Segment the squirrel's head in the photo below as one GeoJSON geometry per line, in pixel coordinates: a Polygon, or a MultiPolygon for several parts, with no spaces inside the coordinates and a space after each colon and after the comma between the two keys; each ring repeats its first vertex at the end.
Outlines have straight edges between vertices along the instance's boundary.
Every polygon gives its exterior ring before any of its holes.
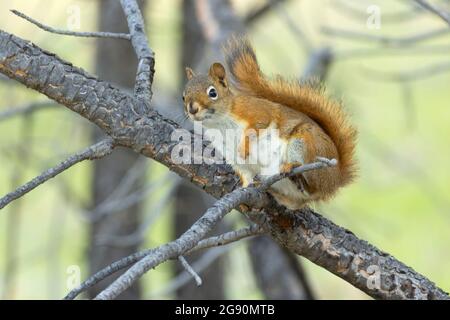
{"type": "Polygon", "coordinates": [[[209,119],[228,112],[229,104],[229,100],[232,95],[228,83],[224,66],[219,63],[213,63],[209,70],[208,75],[196,75],[191,68],[186,68],[186,73],[188,80],[183,93],[183,100],[186,113],[192,121],[193,120],[200,121],[209,119]]]}

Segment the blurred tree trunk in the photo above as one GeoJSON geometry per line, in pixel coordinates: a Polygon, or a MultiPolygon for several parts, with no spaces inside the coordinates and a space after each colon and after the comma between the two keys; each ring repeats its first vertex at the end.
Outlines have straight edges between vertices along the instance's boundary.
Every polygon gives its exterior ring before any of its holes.
{"type": "Polygon", "coordinates": [[[270,238],[263,236],[252,239],[249,246],[249,251],[254,272],[257,284],[266,299],[301,300],[312,300],[314,297],[300,261],[288,251],[281,247],[270,238]]]}
{"type": "MultiPolygon", "coordinates": [[[[187,230],[198,218],[202,214],[212,205],[213,201],[212,197],[195,188],[190,184],[182,181],[177,188],[175,195],[175,229],[177,237],[187,230]]],[[[206,44],[199,26],[195,13],[195,9],[194,0],[184,0],[182,3],[182,27],[181,73],[181,86],[183,86],[185,81],[185,66],[189,66],[193,67],[197,66],[201,57],[206,44]]],[[[193,280],[176,291],[178,299],[225,299],[223,256],[215,261],[201,273],[203,284],[199,289],[193,280]]],[[[189,256],[189,261],[195,261],[200,255],[193,254],[189,256]]],[[[184,269],[177,263],[177,274],[184,269]]]]}
{"type": "MultiPolygon", "coordinates": [[[[111,214],[107,214],[91,223],[89,251],[89,275],[94,273],[105,266],[138,250],[139,243],[135,243],[125,246],[110,245],[103,243],[99,243],[96,239],[130,234],[138,229],[142,207],[140,202],[125,209],[111,214]]],[[[132,88],[134,84],[137,65],[137,59],[130,43],[122,40],[106,39],[98,39],[97,44],[97,56],[96,60],[97,73],[101,78],[124,87],[132,88]]],[[[140,156],[132,151],[118,148],[108,157],[93,162],[94,167],[92,185],[93,199],[92,208],[96,207],[106,199],[120,183],[125,174],[133,167],[140,156]]],[[[99,4],[99,30],[114,32],[128,32],[127,23],[119,1],[101,0],[99,4]]],[[[118,298],[122,299],[139,299],[141,295],[138,282],[129,289],[123,292],[118,298]]],[[[94,297],[110,283],[121,274],[116,275],[91,288],[88,292],[89,297],[94,297]]],[[[128,193],[132,193],[142,185],[145,172],[141,172],[139,180],[134,183],[128,193]]],[[[99,141],[103,134],[96,127],[93,133],[93,141],[99,141]]],[[[144,3],[140,2],[141,8],[144,3]]]]}

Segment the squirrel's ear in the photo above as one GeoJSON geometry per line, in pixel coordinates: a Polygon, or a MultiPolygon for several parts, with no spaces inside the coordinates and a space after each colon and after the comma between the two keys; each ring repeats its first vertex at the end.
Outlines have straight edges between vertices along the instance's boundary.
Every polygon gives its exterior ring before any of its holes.
{"type": "Polygon", "coordinates": [[[209,76],[216,80],[217,80],[225,87],[227,86],[226,77],[226,72],[224,66],[220,63],[216,62],[211,65],[209,72],[209,76]]]}
{"type": "Polygon", "coordinates": [[[187,67],[185,69],[187,78],[189,81],[192,77],[196,76],[195,75],[194,71],[191,68],[187,67]]]}

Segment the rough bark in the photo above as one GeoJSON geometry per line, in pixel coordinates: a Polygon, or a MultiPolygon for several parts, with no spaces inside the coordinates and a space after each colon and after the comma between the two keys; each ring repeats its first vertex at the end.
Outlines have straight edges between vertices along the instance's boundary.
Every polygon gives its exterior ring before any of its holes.
{"type": "MultiPolygon", "coordinates": [[[[237,178],[227,166],[213,165],[176,164],[171,157],[171,151],[178,141],[172,141],[171,134],[178,125],[165,119],[141,101],[136,99],[109,83],[101,80],[27,41],[6,32],[0,30],[0,73],[12,78],[60,103],[98,126],[119,144],[158,161],[215,197],[219,197],[231,191],[237,186],[237,178]]],[[[376,298],[393,299],[449,299],[448,295],[429,280],[393,257],[357,237],[349,231],[336,225],[330,221],[309,209],[298,211],[288,211],[271,200],[265,208],[252,210],[251,217],[267,230],[275,240],[290,250],[312,261],[376,298]],[[381,280],[377,286],[377,279],[381,280]]]]}
{"type": "MultiPolygon", "coordinates": [[[[119,247],[99,242],[97,239],[131,234],[138,229],[142,212],[142,203],[138,202],[126,209],[111,214],[103,215],[98,219],[94,219],[90,225],[90,241],[88,253],[90,275],[113,261],[137,251],[139,247],[139,243],[119,247]]],[[[125,41],[119,41],[112,39],[97,39],[97,48],[96,66],[98,76],[104,79],[118,84],[123,87],[132,90],[134,84],[137,65],[137,59],[130,43],[125,41]]],[[[93,193],[92,208],[98,207],[107,198],[120,183],[125,174],[132,168],[140,156],[131,150],[120,148],[108,157],[99,160],[94,162],[92,186],[93,193]]],[[[99,4],[99,29],[114,32],[128,32],[127,23],[119,1],[101,0],[99,4]]],[[[125,299],[140,299],[140,287],[138,281],[130,289],[122,293],[118,298],[125,299]]],[[[121,273],[89,289],[87,294],[92,298],[107,287],[121,273]]],[[[141,178],[136,181],[127,193],[130,194],[142,187],[145,172],[141,173],[141,178]]],[[[98,141],[105,134],[98,128],[93,129],[93,140],[98,141]]]]}

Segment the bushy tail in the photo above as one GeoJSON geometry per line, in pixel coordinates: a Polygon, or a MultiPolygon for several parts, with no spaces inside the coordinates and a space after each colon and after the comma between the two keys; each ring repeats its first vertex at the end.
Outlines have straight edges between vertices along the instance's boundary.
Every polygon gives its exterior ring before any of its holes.
{"type": "Polygon", "coordinates": [[[226,62],[238,89],[246,94],[252,95],[278,103],[303,113],[312,119],[330,136],[338,151],[342,185],[351,182],[355,175],[356,169],[354,158],[356,131],[349,121],[339,102],[332,100],[325,96],[323,91],[307,85],[303,86],[299,81],[294,80],[290,81],[278,76],[273,79],[268,79],[260,70],[255,53],[249,41],[244,38],[233,38],[224,47],[226,62]]]}

